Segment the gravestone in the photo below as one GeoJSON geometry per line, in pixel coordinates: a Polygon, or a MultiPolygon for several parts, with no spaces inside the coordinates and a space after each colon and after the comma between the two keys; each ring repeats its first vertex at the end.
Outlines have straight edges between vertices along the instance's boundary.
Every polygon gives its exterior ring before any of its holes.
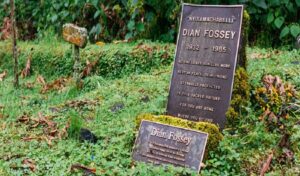
{"type": "Polygon", "coordinates": [[[77,87],[80,88],[81,86],[81,75],[80,70],[81,66],[80,61],[80,52],[79,48],[84,48],[86,45],[88,40],[87,35],[88,37],[87,30],[87,29],[80,27],[70,23],[68,23],[63,25],[63,30],[62,32],[64,40],[74,45],[74,64],[73,68],[74,70],[73,74],[73,78],[76,82],[77,87]]]}
{"type": "Polygon", "coordinates": [[[243,9],[243,5],[228,5],[224,6],[183,4],[181,20],[173,70],[167,108],[167,114],[189,120],[196,121],[207,121],[216,123],[223,129],[226,121],[225,114],[229,106],[233,84],[233,78],[236,65],[240,38],[243,9]]]}
{"type": "Polygon", "coordinates": [[[176,166],[186,167],[199,172],[204,153],[208,135],[207,133],[176,127],[148,121],[143,120],[141,123],[138,136],[135,142],[135,145],[133,151],[133,159],[137,161],[141,161],[156,164],[170,164],[176,166]]]}
{"type": "Polygon", "coordinates": [[[63,36],[64,40],[81,48],[84,48],[86,46],[87,42],[87,29],[80,27],[77,26],[73,24],[69,23],[63,25],[63,36]]]}

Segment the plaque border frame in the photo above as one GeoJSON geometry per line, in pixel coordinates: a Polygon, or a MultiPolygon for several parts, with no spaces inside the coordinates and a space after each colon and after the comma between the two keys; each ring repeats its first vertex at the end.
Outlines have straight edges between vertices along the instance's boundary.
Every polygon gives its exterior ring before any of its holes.
{"type": "MultiPolygon", "coordinates": [[[[140,132],[139,134],[142,125],[144,122],[148,122],[157,124],[162,125],[168,126],[169,127],[173,127],[189,131],[192,131],[198,133],[205,134],[206,136],[204,146],[204,152],[203,150],[201,157],[200,155],[200,159],[201,163],[200,161],[197,171],[197,173],[199,173],[201,169],[201,164],[203,160],[206,148],[207,143],[209,136],[209,134],[205,132],[201,131],[199,131],[192,129],[182,127],[170,125],[169,124],[165,124],[158,122],[156,122],[148,120],[142,120],[139,127],[138,134],[137,132],[134,144],[132,151],[133,151],[131,156],[134,161],[136,161],[136,160],[133,159],[133,155],[136,148],[136,143],[138,139],[140,132]]],[[[161,164],[161,166],[166,165],[171,165],[173,164],[161,164]]],[[[173,165],[175,167],[183,167],[181,166],[175,166],[173,165]]],[[[145,162],[143,161],[138,161],[139,162],[145,162]]],[[[188,168],[189,169],[193,170],[194,169],[188,168]]],[[[184,167],[182,168],[186,168],[188,167],[184,167]]]]}

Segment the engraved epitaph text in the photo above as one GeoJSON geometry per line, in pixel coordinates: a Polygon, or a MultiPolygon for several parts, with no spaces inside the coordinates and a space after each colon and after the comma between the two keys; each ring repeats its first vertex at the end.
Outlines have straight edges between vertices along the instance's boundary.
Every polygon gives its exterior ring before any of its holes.
{"type": "Polygon", "coordinates": [[[233,83],[233,79],[237,56],[241,27],[243,7],[239,5],[233,6],[203,6],[184,4],[183,7],[174,65],[167,108],[167,113],[170,115],[194,121],[208,121],[219,124],[222,129],[226,121],[225,114],[229,106],[233,83]]]}
{"type": "Polygon", "coordinates": [[[133,154],[133,158],[134,160],[147,162],[155,164],[171,164],[175,166],[186,167],[200,172],[200,165],[202,161],[208,136],[208,134],[197,131],[185,129],[167,125],[165,125],[144,120],[142,121],[137,139],[136,138],[133,154]]]}

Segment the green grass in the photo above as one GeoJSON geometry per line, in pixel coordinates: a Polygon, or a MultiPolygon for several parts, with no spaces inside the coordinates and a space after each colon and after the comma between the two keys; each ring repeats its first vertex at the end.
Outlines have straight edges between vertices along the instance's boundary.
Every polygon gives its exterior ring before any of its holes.
{"type": "Polygon", "coordinates": [[[263,75],[268,74],[277,75],[284,80],[289,82],[297,86],[299,91],[300,85],[300,50],[295,49],[290,51],[284,50],[261,49],[259,48],[248,48],[248,54],[249,62],[248,69],[251,81],[251,85],[258,86],[263,75]]]}
{"type": "MultiPolygon", "coordinates": [[[[16,90],[12,87],[12,74],[0,84],[0,105],[5,107],[0,112],[4,117],[0,119],[0,175],[81,175],[81,173],[74,173],[69,170],[72,164],[79,163],[96,169],[98,175],[195,175],[196,173],[180,168],[169,167],[158,167],[147,164],[133,162],[131,157],[135,134],[135,118],[138,114],[145,113],[161,114],[165,113],[172,67],[170,63],[151,68],[148,72],[127,71],[123,76],[116,78],[109,76],[94,74],[84,79],[84,88],[79,91],[71,83],[60,91],[51,91],[44,94],[40,94],[41,86],[35,82],[37,75],[44,72],[36,72],[28,78],[20,80],[21,87],[16,90]],[[99,137],[97,144],[83,143],[71,137],[60,140],[55,138],[50,147],[45,140],[31,140],[26,142],[22,140],[23,137],[33,135],[41,135],[44,127],[31,128],[16,120],[25,113],[32,117],[37,118],[39,112],[46,116],[54,116],[54,120],[60,129],[64,128],[71,115],[73,110],[83,119],[82,126],[89,129],[99,137]],[[90,101],[96,101],[98,104],[88,104],[77,107],[72,107],[65,105],[75,100],[90,101]],[[37,169],[33,172],[21,162],[27,158],[34,160],[37,169]],[[114,112],[113,110],[117,104],[122,104],[123,108],[114,112]],[[30,89],[25,87],[28,82],[34,83],[34,87],[30,89]]],[[[276,146],[280,137],[279,134],[267,132],[263,122],[258,120],[259,114],[249,105],[247,115],[241,119],[240,125],[233,129],[227,129],[223,131],[225,137],[216,151],[210,153],[210,159],[205,161],[206,167],[202,169],[202,175],[243,175],[258,174],[262,163],[271,150],[276,146]]],[[[300,52],[295,50],[291,51],[281,50],[277,55],[273,49],[248,48],[249,62],[250,83],[255,87],[262,85],[260,80],[263,74],[277,74],[285,80],[296,85],[298,90],[300,85],[299,65],[291,63],[300,59],[300,52]],[[275,53],[268,57],[259,56],[270,52],[275,53]]],[[[28,48],[34,47],[36,52],[52,53],[51,55],[63,55],[69,46],[56,41],[54,46],[46,42],[21,43],[21,49],[28,52],[28,48]]],[[[273,163],[270,175],[280,175],[284,173],[292,175],[299,174],[300,160],[300,152],[295,153],[295,163],[287,165],[281,165],[276,162],[273,163]]],[[[100,53],[110,49],[114,45],[109,45],[103,48],[89,45],[87,51],[93,54],[96,49],[100,53]]],[[[123,53],[136,44],[122,44],[123,53]]],[[[62,75],[57,75],[45,77],[47,82],[56,79],[62,75]]],[[[7,69],[9,64],[0,61],[0,70],[7,69]]],[[[299,132],[294,136],[296,143],[300,136],[299,129],[294,129],[299,132]]],[[[0,43],[0,46],[4,46],[8,43],[0,43]]],[[[33,69],[35,70],[38,65],[34,65],[33,69]]],[[[155,46],[155,42],[149,45],[155,46]]]]}

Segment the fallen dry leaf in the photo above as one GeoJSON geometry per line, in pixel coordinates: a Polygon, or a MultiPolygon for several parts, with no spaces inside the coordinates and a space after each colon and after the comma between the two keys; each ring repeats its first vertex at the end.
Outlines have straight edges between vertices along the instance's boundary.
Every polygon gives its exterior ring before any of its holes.
{"type": "Polygon", "coordinates": [[[285,89],[282,81],[279,77],[280,76],[275,76],[274,85],[278,90],[280,95],[283,95],[285,93],[285,89]]]}
{"type": "Polygon", "coordinates": [[[4,118],[4,115],[0,113],[0,119],[4,118]]]}
{"type": "Polygon", "coordinates": [[[67,130],[68,130],[70,126],[70,122],[69,120],[66,124],[66,125],[62,130],[58,132],[58,137],[60,140],[66,137],[68,137],[68,133],[67,130]]]}
{"type": "Polygon", "coordinates": [[[36,128],[40,126],[42,127],[43,133],[40,133],[39,135],[23,137],[22,140],[25,141],[37,140],[39,141],[41,140],[46,141],[49,146],[53,145],[52,144],[52,141],[58,138],[59,139],[63,138],[62,137],[62,136],[66,136],[68,125],[60,131],[59,131],[57,123],[52,120],[55,116],[44,116],[40,111],[38,114],[38,118],[30,118],[26,115],[21,116],[18,121],[30,125],[30,128],[28,129],[36,128]]]}
{"type": "Polygon", "coordinates": [[[30,53],[30,55],[28,57],[27,61],[26,66],[21,72],[21,77],[24,78],[28,76],[29,76],[30,72],[31,66],[32,53],[30,53]]]}
{"type": "Polygon", "coordinates": [[[75,171],[76,169],[83,170],[83,171],[95,174],[96,172],[96,168],[90,168],[86,166],[79,164],[73,164],[71,167],[71,172],[75,171]]]}
{"type": "Polygon", "coordinates": [[[34,87],[34,83],[28,82],[26,83],[22,86],[28,89],[33,89],[34,87]]]}
{"type": "Polygon", "coordinates": [[[259,59],[270,58],[272,55],[272,53],[270,52],[264,54],[260,53],[254,53],[256,52],[250,54],[250,59],[259,59]]]}
{"type": "Polygon", "coordinates": [[[49,131],[48,129],[49,133],[48,131],[49,136],[55,137],[58,132],[58,129],[51,129],[51,127],[49,131]]]}
{"type": "Polygon", "coordinates": [[[265,75],[262,80],[263,83],[265,87],[268,91],[269,92],[271,93],[273,90],[273,88],[276,88],[281,96],[282,95],[286,92],[285,91],[284,85],[282,81],[279,77],[280,76],[265,75]]]}
{"type": "Polygon", "coordinates": [[[6,122],[2,123],[1,130],[5,130],[6,128],[6,123],[4,123],[6,122]]]}
{"type": "Polygon", "coordinates": [[[56,128],[57,124],[54,122],[50,120],[55,116],[43,116],[41,112],[38,113],[39,118],[31,118],[31,121],[35,123],[29,127],[34,128],[35,128],[39,126],[40,125],[44,125],[45,127],[44,126],[44,131],[51,131],[56,130],[56,128]]]}
{"type": "Polygon", "coordinates": [[[153,52],[153,48],[145,44],[141,43],[139,44],[134,48],[135,50],[138,49],[145,51],[149,54],[151,54],[153,52]]]}
{"type": "Polygon", "coordinates": [[[4,161],[8,161],[14,158],[19,158],[23,157],[23,154],[9,154],[2,156],[1,160],[2,158],[4,161]]]}
{"type": "Polygon", "coordinates": [[[22,140],[25,141],[38,140],[38,141],[43,139],[39,136],[28,136],[26,137],[22,137],[22,140]]]}
{"type": "Polygon", "coordinates": [[[43,86],[47,85],[46,84],[46,82],[44,78],[42,77],[44,76],[38,75],[36,81],[42,85],[43,86]]]}
{"type": "Polygon", "coordinates": [[[67,78],[61,77],[63,78],[60,78],[56,80],[53,81],[53,82],[46,84],[44,84],[42,89],[41,92],[41,93],[45,93],[51,90],[61,90],[66,87],[66,85],[71,79],[72,78],[67,78]]]}
{"type": "Polygon", "coordinates": [[[4,79],[7,75],[7,71],[5,70],[4,72],[0,74],[0,81],[3,81],[4,79]]]}
{"type": "Polygon", "coordinates": [[[11,35],[12,31],[11,32],[12,26],[11,20],[7,17],[6,16],[3,20],[2,25],[3,23],[3,25],[0,31],[1,35],[0,36],[0,40],[4,40],[8,39],[11,35]]]}
{"type": "Polygon", "coordinates": [[[273,152],[271,152],[268,156],[268,157],[265,163],[264,163],[260,173],[260,176],[264,176],[267,171],[269,170],[271,161],[272,161],[273,156],[273,152]]]}
{"type": "Polygon", "coordinates": [[[35,161],[34,161],[31,159],[24,159],[22,162],[23,165],[27,167],[29,167],[29,168],[33,173],[36,169],[36,165],[35,161]]]}
{"type": "Polygon", "coordinates": [[[91,63],[88,59],[86,62],[86,66],[80,76],[82,79],[89,75],[90,74],[92,70],[95,66],[97,64],[97,60],[92,62],[91,63]]]}
{"type": "Polygon", "coordinates": [[[27,114],[23,114],[18,120],[19,122],[27,124],[30,120],[30,118],[27,114]]]}
{"type": "Polygon", "coordinates": [[[52,146],[52,140],[53,140],[56,138],[51,136],[45,136],[45,134],[42,138],[46,141],[49,146],[52,146]]]}
{"type": "Polygon", "coordinates": [[[264,113],[258,118],[261,120],[266,119],[264,118],[269,116],[268,115],[272,112],[268,109],[264,111],[264,113]]]}
{"type": "Polygon", "coordinates": [[[275,112],[270,112],[268,115],[268,121],[271,122],[277,122],[278,121],[278,117],[273,113],[275,112]]]}

